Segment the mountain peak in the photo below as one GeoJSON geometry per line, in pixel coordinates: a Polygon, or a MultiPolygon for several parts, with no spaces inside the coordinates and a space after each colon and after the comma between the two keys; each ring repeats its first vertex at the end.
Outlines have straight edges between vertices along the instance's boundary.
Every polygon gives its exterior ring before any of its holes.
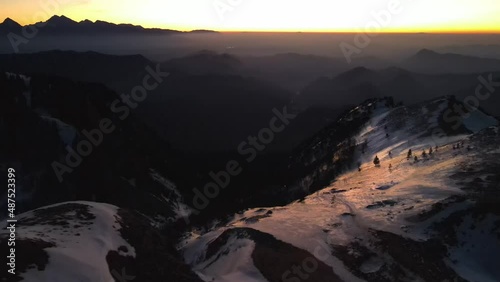
{"type": "Polygon", "coordinates": [[[113,25],[112,23],[105,21],[101,20],[97,20],[93,23],[97,24],[106,25],[113,25]]]}
{"type": "Polygon", "coordinates": [[[75,21],[63,15],[60,16],[54,15],[47,21],[48,23],[61,24],[71,24],[76,23],[75,21]]]}
{"type": "Polygon", "coordinates": [[[427,56],[438,55],[440,54],[432,50],[424,48],[417,52],[416,56],[427,56]]]}
{"type": "Polygon", "coordinates": [[[1,24],[2,25],[16,26],[20,26],[21,25],[10,18],[6,18],[1,24]]]}
{"type": "MultiPolygon", "coordinates": [[[[40,22],[35,24],[27,25],[25,26],[31,26],[44,23],[49,25],[43,29],[43,34],[68,34],[70,33],[74,35],[85,34],[92,34],[133,33],[139,34],[143,32],[150,34],[167,34],[180,33],[180,31],[157,28],[145,28],[139,25],[127,24],[117,24],[100,20],[92,21],[87,19],[78,22],[63,15],[54,15],[44,22],[40,22]]],[[[5,34],[14,31],[18,31],[22,26],[9,18],[6,18],[3,23],[0,23],[0,33],[5,34]]]]}

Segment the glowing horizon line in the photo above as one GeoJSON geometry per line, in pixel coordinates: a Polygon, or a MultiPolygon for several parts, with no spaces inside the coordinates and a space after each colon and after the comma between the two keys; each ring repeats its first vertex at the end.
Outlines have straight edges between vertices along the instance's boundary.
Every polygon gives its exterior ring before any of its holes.
{"type": "MultiPolygon", "coordinates": [[[[116,22],[104,20],[90,20],[91,19],[76,20],[66,16],[68,18],[76,22],[81,22],[85,20],[96,21],[103,21],[117,25],[124,24],[139,26],[148,29],[166,29],[186,32],[198,30],[207,30],[222,33],[322,33],[357,34],[361,33],[370,34],[422,34],[420,33],[430,34],[500,34],[500,28],[464,28],[452,27],[454,28],[426,27],[422,28],[414,27],[403,28],[391,27],[381,28],[381,31],[374,31],[366,32],[359,28],[339,29],[326,28],[316,29],[305,29],[301,30],[293,29],[270,29],[250,28],[246,29],[234,28],[216,28],[216,29],[208,27],[189,27],[173,25],[169,26],[146,24],[116,22]]],[[[32,25],[39,22],[25,23],[16,20],[11,17],[6,17],[5,19],[9,18],[17,22],[22,26],[32,25]]],[[[46,22],[50,17],[45,20],[46,22]]]]}

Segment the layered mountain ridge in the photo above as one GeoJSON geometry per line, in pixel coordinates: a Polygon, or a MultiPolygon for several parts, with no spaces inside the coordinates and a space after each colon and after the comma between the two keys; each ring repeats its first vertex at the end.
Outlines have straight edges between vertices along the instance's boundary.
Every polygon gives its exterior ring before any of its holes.
{"type": "MultiPolygon", "coordinates": [[[[160,35],[182,33],[181,31],[171,30],[172,29],[149,28],[143,28],[142,26],[129,24],[116,24],[99,20],[95,21],[83,20],[79,22],[73,20],[63,15],[59,16],[55,15],[44,22],[36,22],[38,23],[23,26],[8,17],[0,24],[0,34],[8,35],[9,33],[13,33],[19,35],[23,34],[23,28],[31,29],[35,28],[45,35],[69,35],[73,36],[82,35],[116,35],[120,34],[153,35],[160,35]]],[[[194,32],[202,32],[201,30],[193,31],[194,32]]],[[[206,33],[210,31],[202,31],[206,33]]]]}
{"type": "MultiPolygon", "coordinates": [[[[193,164],[187,153],[171,146],[173,139],[154,130],[151,120],[187,132],[199,126],[196,122],[228,108],[214,96],[234,107],[226,111],[241,119],[213,118],[217,123],[204,128],[206,135],[214,135],[230,128],[239,128],[240,137],[249,135],[241,127],[242,121],[251,121],[250,130],[268,124],[267,110],[299,98],[270,83],[231,73],[241,62],[232,57],[203,52],[200,60],[187,58],[189,68],[176,72],[186,61],[169,61],[172,73],[160,88],[172,96],[150,96],[152,106],[141,110],[156,109],[149,120],[136,111],[123,120],[109,108],[121,95],[107,87],[122,83],[123,73],[106,74],[115,70],[129,71],[125,85],[135,85],[151,61],[141,56],[114,57],[91,52],[84,53],[54,52],[0,56],[4,69],[0,74],[0,135],[0,165],[14,168],[18,172],[17,188],[21,197],[17,199],[19,249],[25,258],[20,261],[16,280],[61,281],[75,280],[110,281],[127,277],[141,281],[169,280],[183,281],[294,281],[308,279],[319,281],[493,281],[500,275],[494,263],[499,253],[499,142],[498,121],[481,108],[466,111],[461,117],[455,108],[466,107],[459,97],[438,95],[442,89],[454,84],[458,92],[475,85],[478,74],[437,76],[417,74],[396,67],[380,70],[358,67],[332,78],[321,79],[327,96],[359,93],[339,116],[321,102],[309,108],[308,116],[297,117],[311,128],[307,137],[292,145],[286,155],[264,155],[248,168],[266,171],[233,177],[230,187],[196,218],[191,207],[193,187],[207,183],[202,164],[193,164]],[[103,135],[103,141],[60,179],[52,164],[56,161],[68,165],[68,153],[90,137],[84,132],[99,129],[102,120],[110,120],[116,127],[114,133],[103,135]],[[385,94],[409,91],[420,95],[418,103],[405,106],[385,94]],[[102,63],[103,68],[90,72],[84,60],[102,63]],[[208,74],[205,65],[219,65],[222,74],[208,74]],[[66,59],[82,64],[61,69],[66,59]],[[43,65],[48,62],[56,65],[45,74],[43,65]],[[427,89],[439,89],[429,94],[427,89]],[[176,110],[186,115],[174,115],[176,110]]],[[[217,161],[211,159],[215,154],[199,155],[194,160],[208,160],[206,166],[211,170],[236,154],[221,155],[217,161]]],[[[3,246],[9,235],[3,227],[0,236],[3,246]]],[[[196,134],[191,140],[206,146],[196,134]]]]}

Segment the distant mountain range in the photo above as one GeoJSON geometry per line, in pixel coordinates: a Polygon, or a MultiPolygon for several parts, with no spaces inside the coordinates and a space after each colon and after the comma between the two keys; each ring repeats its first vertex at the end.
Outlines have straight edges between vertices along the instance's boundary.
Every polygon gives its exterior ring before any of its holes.
{"type": "MultiPolygon", "coordinates": [[[[269,120],[268,114],[275,107],[279,108],[292,101],[296,111],[301,113],[294,124],[275,140],[280,147],[292,148],[306,136],[320,129],[348,107],[356,105],[369,98],[391,96],[398,102],[402,101],[407,105],[446,95],[455,95],[459,100],[474,94],[479,74],[488,75],[487,71],[464,73],[424,73],[397,67],[382,68],[364,67],[349,68],[335,64],[335,58],[321,57],[296,54],[282,54],[264,57],[255,57],[252,65],[249,58],[204,51],[185,57],[174,59],[161,63],[161,69],[172,75],[150,94],[138,110],[143,118],[156,129],[175,146],[202,149],[221,149],[231,148],[251,132],[256,131],[269,120]],[[291,81],[300,79],[301,75],[305,77],[301,79],[300,95],[284,87],[291,81]],[[263,58],[268,58],[273,64],[263,58]]],[[[117,56],[90,52],[58,51],[48,51],[31,54],[10,54],[0,55],[0,71],[32,75],[51,75],[68,78],[74,81],[103,83],[119,93],[127,93],[135,86],[141,83],[147,66],[155,67],[155,63],[140,55],[117,56]]],[[[479,106],[494,116],[500,116],[498,95],[493,95],[479,106]]],[[[495,76],[494,81],[500,80],[500,72],[492,72],[495,76]]],[[[412,58],[424,55],[428,51],[422,51],[412,58]]],[[[442,56],[451,57],[435,53],[437,61],[442,56]]]]}
{"type": "Polygon", "coordinates": [[[500,60],[488,58],[479,58],[479,57],[463,55],[451,53],[440,53],[426,49],[422,49],[418,53],[404,61],[401,65],[403,68],[417,72],[428,73],[471,73],[475,72],[498,71],[500,70],[500,60]]]}
{"type": "Polygon", "coordinates": [[[228,54],[204,50],[182,57],[172,59],[162,63],[162,66],[169,71],[181,71],[194,75],[213,74],[253,76],[265,80],[272,82],[285,89],[295,92],[303,88],[311,82],[320,77],[338,74],[348,70],[356,66],[363,66],[376,69],[387,67],[391,64],[380,59],[368,58],[360,58],[355,64],[351,65],[347,64],[343,58],[294,53],[280,53],[272,55],[256,56],[228,54]]]}
{"type": "MultiPolygon", "coordinates": [[[[393,67],[380,70],[369,69],[364,67],[358,67],[330,78],[320,78],[310,84],[302,90],[300,95],[296,99],[296,103],[302,108],[307,108],[316,105],[321,105],[332,108],[336,108],[340,105],[354,105],[369,98],[391,96],[398,102],[402,101],[406,104],[413,104],[445,95],[456,95],[460,100],[475,93],[475,89],[479,83],[478,76],[482,74],[485,78],[489,72],[493,75],[495,81],[499,81],[500,71],[485,72],[457,73],[423,73],[411,71],[397,67],[393,67]]],[[[497,96],[492,95],[486,103],[480,105],[493,115],[499,115],[498,106],[500,102],[497,96]]]]}
{"type": "MultiPolygon", "coordinates": [[[[94,22],[89,20],[85,20],[78,22],[71,19],[65,16],[54,16],[44,22],[39,22],[31,25],[23,26],[9,18],[5,19],[0,25],[0,35],[6,35],[10,33],[21,34],[23,27],[37,27],[41,34],[48,35],[91,35],[128,34],[135,34],[160,35],[181,33],[183,32],[169,29],[151,28],[145,28],[141,26],[129,24],[116,24],[98,20],[94,22]]],[[[214,31],[202,30],[194,30],[193,32],[212,32],[214,31]]]]}
{"type": "MultiPolygon", "coordinates": [[[[440,53],[426,49],[422,49],[410,57],[399,62],[390,63],[376,58],[362,58],[352,65],[346,64],[342,58],[292,53],[284,53],[267,56],[238,56],[233,54],[219,53],[208,51],[199,52],[180,58],[176,58],[163,63],[163,67],[169,70],[179,70],[193,75],[208,74],[228,74],[250,76],[254,76],[271,81],[286,89],[296,92],[321,77],[330,77],[346,73],[337,78],[342,81],[348,81],[352,79],[365,81],[364,76],[369,80],[374,80],[376,75],[363,70],[383,70],[388,68],[392,70],[388,74],[398,75],[398,84],[405,84],[400,79],[410,79],[410,73],[425,74],[453,74],[457,75],[500,71],[500,60],[448,53],[440,53]],[[407,70],[399,72],[398,70],[407,70]]],[[[358,83],[354,80],[353,85],[358,83]]]]}

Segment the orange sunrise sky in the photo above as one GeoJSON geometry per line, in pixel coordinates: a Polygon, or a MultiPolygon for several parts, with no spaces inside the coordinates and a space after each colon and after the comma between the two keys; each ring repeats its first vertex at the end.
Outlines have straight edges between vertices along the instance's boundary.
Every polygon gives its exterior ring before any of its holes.
{"type": "Polygon", "coordinates": [[[350,1],[338,0],[167,0],[5,0],[0,5],[0,20],[9,17],[22,24],[29,24],[47,19],[54,15],[64,15],[78,21],[86,19],[94,20],[103,20],[116,23],[130,23],[150,27],[168,28],[181,30],[208,29],[223,31],[292,31],[315,32],[345,32],[365,30],[370,26],[370,31],[397,32],[500,32],[500,0],[356,0],[350,1]]]}

